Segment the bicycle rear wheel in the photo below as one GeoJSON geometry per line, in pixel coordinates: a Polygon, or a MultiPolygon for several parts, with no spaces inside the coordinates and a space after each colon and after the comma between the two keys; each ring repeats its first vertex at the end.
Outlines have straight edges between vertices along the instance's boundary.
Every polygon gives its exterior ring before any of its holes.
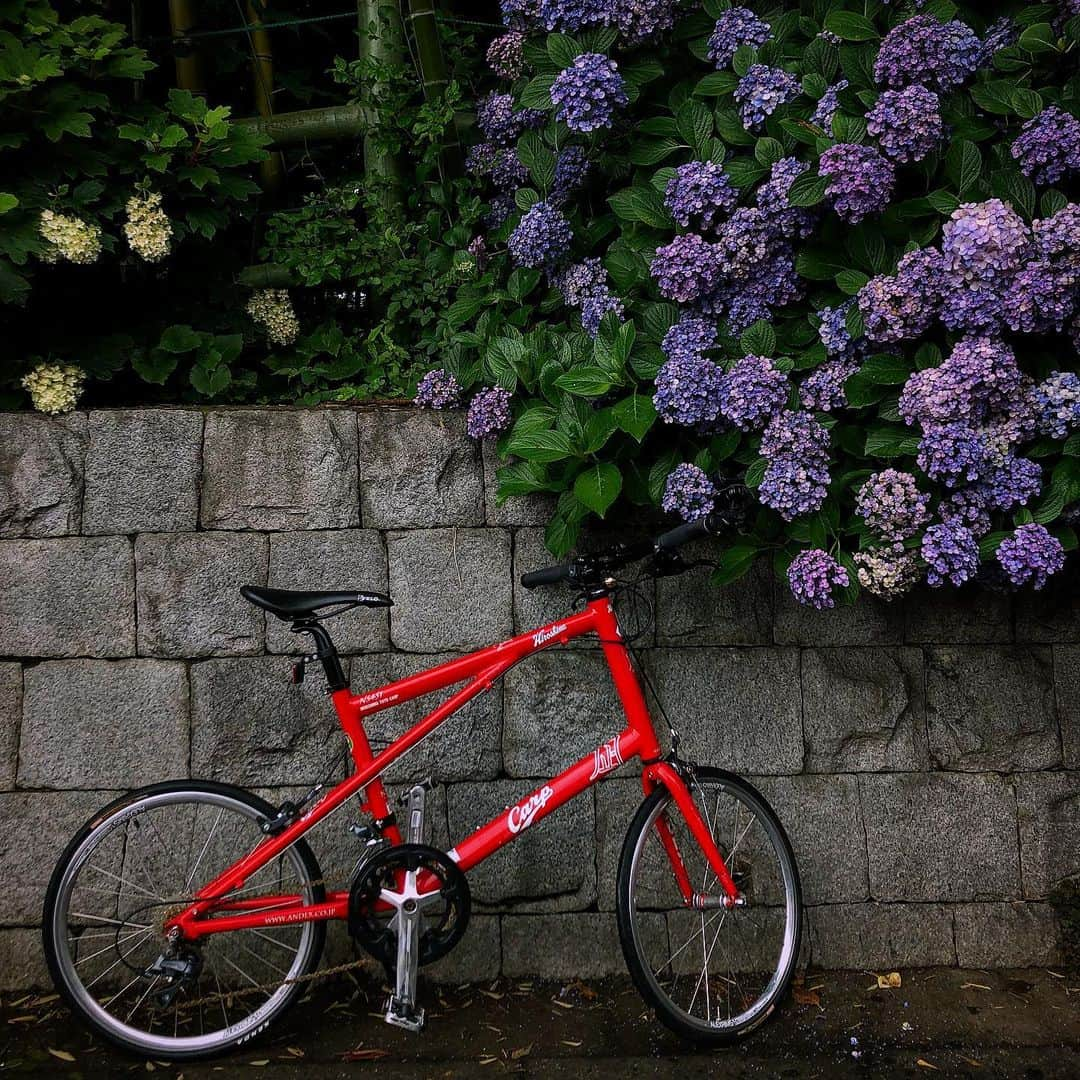
{"type": "MultiPolygon", "coordinates": [[[[258,823],[275,812],[269,804],[240,788],[214,783],[183,781],[147,787],[119,799],[97,814],[73,839],[54,870],[45,899],[43,923],[44,952],[56,987],[75,1013],[94,1030],[121,1047],[149,1057],[183,1060],[208,1056],[248,1040],[266,1028],[303,989],[295,980],[316,970],[325,938],[325,923],[313,922],[215,934],[172,951],[190,969],[173,994],[167,977],[153,971],[169,948],[162,930],[164,922],[200,887],[252,850],[264,838],[258,823]]],[[[298,893],[308,905],[324,900],[318,863],[309,847],[300,840],[252,876],[229,898],[298,893]]]]}
{"type": "Polygon", "coordinates": [[[795,972],[801,940],[802,901],[798,873],[791,846],[777,817],[762,796],[748,782],[720,770],[697,766],[693,797],[746,904],[742,907],[696,910],[686,905],[658,827],[670,830],[695,891],[718,897],[723,891],[669,792],[660,787],[643,801],[630,825],[620,858],[617,886],[618,927],[624,955],[635,985],[663,1023],[680,1035],[700,1043],[719,1044],[733,1041],[762,1024],[786,991],[795,972]]]}

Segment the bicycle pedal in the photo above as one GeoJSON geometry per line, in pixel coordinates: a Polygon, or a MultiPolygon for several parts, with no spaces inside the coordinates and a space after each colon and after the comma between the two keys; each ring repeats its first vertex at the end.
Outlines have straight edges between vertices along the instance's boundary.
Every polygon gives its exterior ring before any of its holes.
{"type": "Polygon", "coordinates": [[[410,1007],[395,995],[391,995],[388,1000],[385,1021],[389,1024],[417,1033],[423,1029],[425,1014],[423,1007],[410,1007]]]}
{"type": "Polygon", "coordinates": [[[413,790],[417,788],[422,789],[425,793],[433,790],[435,786],[434,778],[429,777],[416,781],[411,787],[399,795],[398,800],[399,805],[406,806],[409,802],[413,790]]]}

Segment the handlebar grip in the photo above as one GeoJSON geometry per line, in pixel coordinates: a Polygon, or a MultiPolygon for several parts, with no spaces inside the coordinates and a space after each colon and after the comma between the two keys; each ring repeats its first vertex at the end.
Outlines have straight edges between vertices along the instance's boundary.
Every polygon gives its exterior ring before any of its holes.
{"type": "Polygon", "coordinates": [[[714,513],[684,524],[663,534],[657,538],[656,547],[663,550],[673,550],[691,541],[707,535],[716,535],[724,523],[724,518],[714,513]]]}
{"type": "Polygon", "coordinates": [[[555,584],[569,578],[570,567],[566,564],[547,567],[521,575],[520,581],[522,586],[527,589],[531,589],[546,585],[555,584]]]}

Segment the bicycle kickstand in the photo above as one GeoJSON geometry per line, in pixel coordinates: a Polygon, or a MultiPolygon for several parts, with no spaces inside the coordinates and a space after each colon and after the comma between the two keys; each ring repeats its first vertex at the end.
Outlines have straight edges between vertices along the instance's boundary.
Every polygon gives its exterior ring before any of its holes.
{"type": "MultiPolygon", "coordinates": [[[[395,989],[388,1002],[385,1019],[387,1023],[418,1033],[424,1025],[424,1010],[417,1002],[417,983],[419,940],[422,929],[422,913],[416,886],[417,870],[405,871],[405,884],[401,901],[393,918],[397,939],[397,951],[395,989]]],[[[422,783],[412,787],[405,798],[407,805],[407,842],[418,844],[423,842],[427,785],[422,783]]]]}

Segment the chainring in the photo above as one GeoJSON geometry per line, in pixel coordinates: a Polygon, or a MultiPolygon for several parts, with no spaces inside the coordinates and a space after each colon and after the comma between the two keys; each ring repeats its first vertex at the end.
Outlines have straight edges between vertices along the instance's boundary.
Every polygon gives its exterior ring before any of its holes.
{"type": "Polygon", "coordinates": [[[443,957],[459,942],[467,927],[471,910],[471,894],[466,877],[446,853],[429,845],[405,843],[384,848],[376,853],[364,864],[350,889],[348,919],[349,934],[370,954],[391,970],[397,963],[397,938],[391,924],[389,912],[377,911],[376,906],[383,890],[399,891],[401,874],[407,871],[426,871],[437,880],[443,906],[425,914],[424,925],[418,944],[418,961],[421,966],[443,957]]]}

